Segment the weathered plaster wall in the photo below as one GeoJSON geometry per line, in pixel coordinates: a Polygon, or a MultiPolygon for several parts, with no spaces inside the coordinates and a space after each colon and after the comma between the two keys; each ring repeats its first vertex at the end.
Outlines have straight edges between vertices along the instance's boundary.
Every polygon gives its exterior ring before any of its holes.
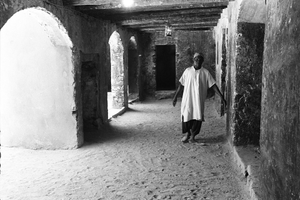
{"type": "Polygon", "coordinates": [[[83,116],[83,131],[88,130],[94,128],[98,128],[99,111],[98,109],[99,101],[98,96],[99,81],[98,83],[99,77],[99,73],[97,73],[97,64],[99,65],[95,59],[94,61],[90,61],[82,62],[81,84],[82,90],[82,97],[83,113],[82,118],[83,116]]]}
{"type": "Polygon", "coordinates": [[[140,69],[139,88],[139,99],[143,101],[144,100],[146,99],[148,93],[150,93],[146,91],[152,90],[150,89],[156,86],[151,82],[152,78],[155,75],[151,74],[154,72],[148,70],[148,64],[152,62],[152,56],[151,52],[153,51],[153,46],[152,44],[153,40],[150,34],[143,33],[141,38],[138,38],[138,42],[136,43],[140,44],[138,47],[138,52],[142,52],[139,56],[140,65],[141,65],[140,69]]]}
{"type": "Polygon", "coordinates": [[[178,31],[174,31],[171,37],[165,37],[164,33],[160,32],[152,35],[151,38],[151,44],[148,49],[147,60],[145,64],[146,68],[146,73],[147,79],[146,83],[147,87],[147,95],[153,95],[156,89],[155,76],[156,72],[155,71],[156,54],[155,49],[155,45],[176,45],[176,83],[178,86],[178,81],[182,74],[185,69],[193,64],[192,57],[195,52],[201,52],[205,55],[205,60],[203,66],[209,70],[215,78],[215,42],[213,38],[212,31],[200,31],[190,32],[178,31]]]}
{"type": "Polygon", "coordinates": [[[138,93],[138,71],[139,65],[138,60],[139,58],[136,44],[135,40],[131,41],[129,43],[128,50],[129,48],[128,55],[128,79],[129,93],[138,93]]]}
{"type": "MultiPolygon", "coordinates": [[[[214,30],[214,33],[217,46],[216,51],[217,58],[218,60],[216,69],[221,72],[223,57],[222,59],[223,30],[226,29],[226,54],[227,52],[226,59],[226,66],[227,66],[226,70],[225,97],[227,101],[226,119],[226,123],[227,135],[231,138],[233,137],[234,130],[233,126],[234,108],[234,99],[236,87],[236,54],[237,40],[236,42],[237,34],[237,28],[238,16],[241,3],[241,0],[237,0],[229,3],[228,8],[224,10],[219,21],[217,26],[214,30]]],[[[222,79],[221,77],[221,73],[219,73],[216,78],[218,83],[220,84],[222,79]]],[[[232,142],[232,138],[230,141],[232,142]]]]}
{"type": "MultiPolygon", "coordinates": [[[[228,13],[228,9],[224,9],[220,19],[219,20],[218,24],[214,29],[214,33],[213,33],[216,45],[215,52],[216,74],[216,82],[219,87],[221,92],[223,93],[227,100],[228,91],[227,93],[227,85],[228,77],[227,79],[228,63],[228,13]]],[[[225,108],[222,102],[221,98],[217,98],[216,101],[216,108],[217,112],[221,115],[225,115],[225,108]]]]}
{"type": "Polygon", "coordinates": [[[300,2],[297,0],[290,0],[286,1],[272,0],[267,3],[268,8],[265,39],[265,45],[263,69],[262,110],[261,131],[261,140],[260,138],[262,161],[262,177],[266,193],[264,194],[263,199],[270,200],[293,200],[300,199],[300,117],[299,113],[300,97],[300,90],[299,92],[300,83],[299,79],[300,73],[300,51],[299,47],[300,43],[300,2]]]}

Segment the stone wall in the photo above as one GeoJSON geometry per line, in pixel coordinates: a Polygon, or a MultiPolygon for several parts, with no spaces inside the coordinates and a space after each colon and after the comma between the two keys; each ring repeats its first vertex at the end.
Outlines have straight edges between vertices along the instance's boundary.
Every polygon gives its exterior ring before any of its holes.
{"type": "Polygon", "coordinates": [[[262,164],[261,168],[262,172],[261,176],[263,180],[265,192],[263,199],[270,200],[293,200],[300,199],[300,128],[300,112],[299,108],[300,102],[300,94],[299,90],[300,84],[299,78],[300,74],[300,51],[299,47],[300,43],[300,2],[296,0],[281,1],[277,0],[267,1],[268,13],[266,26],[263,77],[262,102],[261,139],[260,140],[261,146],[262,164]]]}
{"type": "Polygon", "coordinates": [[[163,32],[159,32],[151,36],[150,42],[147,50],[147,56],[145,66],[146,67],[145,71],[147,79],[146,80],[146,84],[147,89],[146,91],[148,95],[153,95],[156,89],[155,64],[156,57],[155,52],[155,45],[176,45],[176,85],[178,85],[178,81],[182,74],[185,69],[193,64],[192,57],[195,52],[201,52],[205,55],[205,60],[203,66],[209,70],[215,78],[215,42],[213,38],[212,31],[191,31],[187,32],[181,31],[174,31],[172,36],[165,37],[163,32]]]}
{"type": "MultiPolygon", "coordinates": [[[[214,28],[214,38],[216,42],[215,55],[216,55],[215,59],[216,67],[216,82],[219,87],[221,92],[223,93],[227,100],[228,100],[227,84],[228,76],[227,72],[228,70],[228,55],[229,57],[228,50],[228,18],[227,13],[228,15],[228,9],[224,9],[220,19],[219,20],[218,24],[219,25],[214,28]]],[[[223,116],[225,113],[225,108],[222,102],[221,98],[217,98],[216,101],[216,110],[219,114],[223,116]]]]}
{"type": "Polygon", "coordinates": [[[152,72],[147,69],[150,69],[146,66],[151,62],[152,56],[151,58],[152,46],[152,38],[150,34],[145,33],[141,35],[143,36],[139,38],[138,37],[137,43],[141,45],[138,45],[138,52],[142,52],[139,54],[140,70],[140,74],[138,78],[139,88],[139,99],[142,101],[146,99],[149,92],[146,91],[149,91],[153,86],[153,85],[151,81],[153,76],[152,72]]]}

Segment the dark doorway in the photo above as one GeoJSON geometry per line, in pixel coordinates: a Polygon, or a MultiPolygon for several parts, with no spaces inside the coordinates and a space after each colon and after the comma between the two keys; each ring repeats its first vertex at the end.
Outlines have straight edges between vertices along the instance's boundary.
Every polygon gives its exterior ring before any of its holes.
{"type": "Polygon", "coordinates": [[[176,86],[175,79],[176,79],[175,64],[175,54],[176,52],[175,45],[157,45],[156,48],[156,90],[174,90],[176,86]]]}

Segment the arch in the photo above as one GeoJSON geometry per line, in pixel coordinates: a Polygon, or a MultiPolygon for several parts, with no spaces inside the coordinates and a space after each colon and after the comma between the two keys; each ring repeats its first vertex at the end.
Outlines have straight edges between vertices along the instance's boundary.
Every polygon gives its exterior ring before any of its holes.
{"type": "Polygon", "coordinates": [[[110,50],[111,62],[111,71],[110,76],[111,92],[108,96],[108,109],[119,109],[123,108],[125,104],[124,99],[125,99],[124,76],[124,59],[123,57],[124,53],[124,49],[120,35],[117,31],[114,31],[109,39],[110,50]]]}
{"type": "Polygon", "coordinates": [[[75,91],[74,84],[74,67],[72,59],[72,51],[73,45],[65,29],[60,22],[53,14],[42,8],[37,7],[23,10],[14,14],[1,29],[0,56],[1,78],[0,76],[1,94],[1,119],[2,145],[38,149],[36,148],[51,149],[66,149],[78,147],[82,141],[77,133],[77,118],[72,114],[76,114],[76,108],[74,96],[75,91]]]}

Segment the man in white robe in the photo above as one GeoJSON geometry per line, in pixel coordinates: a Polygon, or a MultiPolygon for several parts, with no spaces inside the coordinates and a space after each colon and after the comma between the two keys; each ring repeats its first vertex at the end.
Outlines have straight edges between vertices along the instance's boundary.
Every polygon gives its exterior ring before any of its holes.
{"type": "Polygon", "coordinates": [[[202,66],[204,59],[203,55],[195,52],[193,59],[193,66],[187,68],[184,72],[179,81],[180,83],[178,88],[173,99],[173,106],[177,105],[176,104],[178,95],[183,91],[181,106],[181,113],[182,129],[183,133],[188,133],[180,140],[183,142],[196,142],[195,136],[200,133],[201,127],[204,120],[204,111],[205,101],[207,96],[207,92],[208,88],[212,88],[222,99],[226,105],[226,101],[220,91],[216,84],[214,79],[207,69],[202,66]]]}

